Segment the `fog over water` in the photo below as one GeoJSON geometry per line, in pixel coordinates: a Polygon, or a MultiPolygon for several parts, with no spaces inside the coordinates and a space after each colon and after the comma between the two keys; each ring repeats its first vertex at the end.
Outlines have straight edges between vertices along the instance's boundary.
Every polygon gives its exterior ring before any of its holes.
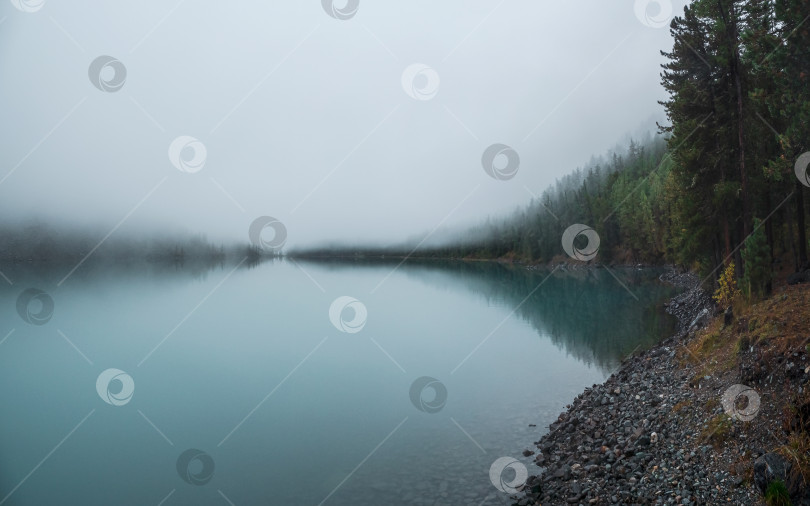
{"type": "MultiPolygon", "coordinates": [[[[674,324],[661,306],[676,290],[659,282],[660,268],[573,268],[553,260],[564,253],[585,263],[571,233],[570,212],[526,240],[527,249],[483,249],[479,258],[544,259],[550,267],[471,261],[387,253],[415,243],[427,247],[499,234],[506,219],[560,179],[565,188],[599,157],[627,149],[631,136],[651,148],[639,171],[663,152],[663,140],[646,142],[663,116],[659,50],[673,47],[667,26],[684,1],[414,0],[406,3],[363,0],[212,1],[0,0],[0,401],[6,413],[0,433],[0,504],[322,504],[339,505],[501,503],[515,490],[504,481],[536,467],[527,449],[579,392],[613,374],[624,357],[669,335],[674,324]],[[539,234],[563,248],[540,250],[539,234]]],[[[594,181],[606,180],[622,167],[615,162],[594,181]]]]}
{"type": "MultiPolygon", "coordinates": [[[[285,224],[292,248],[327,241],[394,242],[438,227],[460,227],[521,206],[559,178],[660,117],[659,50],[672,46],[668,29],[655,20],[662,14],[656,2],[534,1],[360,2],[356,13],[343,14],[345,2],[331,12],[319,1],[234,3],[203,1],[113,3],[83,0],[66,3],[16,0],[0,4],[0,108],[4,112],[0,142],[0,215],[5,223],[36,218],[61,226],[92,227],[105,233],[118,224],[117,235],[141,234],[151,230],[200,232],[217,241],[246,241],[249,224],[258,216],[271,215],[285,224]],[[486,148],[500,142],[520,157],[515,176],[500,181],[485,172],[481,161],[486,148]]],[[[673,14],[681,12],[684,2],[673,2],[673,14]]]]}

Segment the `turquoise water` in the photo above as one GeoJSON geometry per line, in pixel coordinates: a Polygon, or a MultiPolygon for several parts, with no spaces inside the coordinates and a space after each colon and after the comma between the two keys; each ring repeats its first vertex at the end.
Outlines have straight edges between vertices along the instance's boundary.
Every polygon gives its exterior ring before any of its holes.
{"type": "Polygon", "coordinates": [[[534,271],[484,263],[422,263],[292,262],[287,259],[251,267],[225,265],[209,270],[173,268],[81,269],[57,287],[65,272],[5,272],[13,283],[0,289],[0,363],[0,505],[90,504],[144,505],[217,504],[505,504],[508,495],[490,481],[490,466],[498,457],[513,457],[535,473],[532,459],[521,455],[583,388],[603,380],[627,353],[656,342],[673,324],[659,309],[673,289],[658,282],[656,270],[612,270],[567,272],[534,271]]]}

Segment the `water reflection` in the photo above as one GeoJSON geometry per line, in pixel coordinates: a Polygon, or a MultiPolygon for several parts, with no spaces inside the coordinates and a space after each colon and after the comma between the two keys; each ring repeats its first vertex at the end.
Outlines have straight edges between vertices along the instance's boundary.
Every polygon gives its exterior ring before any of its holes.
{"type": "Polygon", "coordinates": [[[590,366],[595,366],[605,373],[613,372],[623,358],[637,349],[646,349],[674,331],[675,320],[663,311],[663,302],[677,293],[675,288],[659,281],[658,276],[665,270],[658,268],[584,268],[572,269],[563,267],[538,269],[492,262],[413,260],[400,264],[400,260],[360,260],[334,259],[305,262],[337,270],[355,267],[374,267],[389,266],[407,276],[428,284],[452,290],[462,288],[483,297],[489,305],[501,306],[513,310],[515,315],[530,324],[540,335],[551,340],[557,347],[590,366]]]}
{"type": "Polygon", "coordinates": [[[495,458],[507,455],[532,463],[520,454],[583,388],[602,379],[626,352],[656,341],[669,318],[655,310],[672,290],[656,281],[656,271],[613,270],[620,282],[605,270],[537,271],[491,263],[413,261],[316,262],[275,261],[256,265],[238,258],[219,262],[186,263],[164,262],[87,263],[59,285],[74,265],[24,266],[3,270],[15,284],[0,287],[0,398],[6,414],[0,433],[0,500],[12,491],[8,504],[159,504],[222,504],[222,492],[235,504],[336,504],[467,504],[496,503],[502,498],[487,474],[495,458]],[[53,298],[54,307],[42,303],[41,292],[28,292],[23,316],[16,303],[27,288],[38,288],[53,298]],[[22,479],[75,427],[64,444],[23,484],[22,479]],[[331,306],[351,307],[353,312],[329,314],[331,306]]]}

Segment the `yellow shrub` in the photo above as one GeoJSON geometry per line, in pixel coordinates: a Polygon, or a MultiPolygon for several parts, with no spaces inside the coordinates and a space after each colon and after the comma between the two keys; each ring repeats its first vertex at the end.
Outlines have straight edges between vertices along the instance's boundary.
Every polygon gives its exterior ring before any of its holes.
{"type": "Polygon", "coordinates": [[[736,297],[740,294],[740,290],[738,289],[736,280],[734,276],[735,272],[735,265],[733,261],[728,264],[718,280],[718,287],[713,296],[713,298],[720,308],[726,308],[730,306],[736,297]]]}

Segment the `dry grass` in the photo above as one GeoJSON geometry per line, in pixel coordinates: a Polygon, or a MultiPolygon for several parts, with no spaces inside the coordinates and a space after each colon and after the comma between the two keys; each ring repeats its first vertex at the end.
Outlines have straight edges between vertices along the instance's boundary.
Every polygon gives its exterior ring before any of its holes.
{"type": "Polygon", "coordinates": [[[723,328],[723,318],[719,317],[714,319],[706,328],[698,332],[695,337],[686,345],[686,349],[681,358],[696,367],[696,377],[715,374],[733,368],[736,364],[736,356],[738,349],[739,336],[732,326],[723,328]]]}
{"type": "Polygon", "coordinates": [[[722,316],[712,320],[706,328],[698,332],[679,354],[682,365],[689,364],[698,366],[696,370],[696,379],[706,375],[711,375],[727,371],[737,366],[739,353],[745,351],[749,346],[756,345],[767,349],[770,355],[783,354],[796,351],[810,352],[806,347],[810,348],[810,319],[807,315],[810,302],[810,286],[781,287],[770,299],[751,305],[735,303],[735,323],[724,327],[722,316]]]}
{"type": "Polygon", "coordinates": [[[775,451],[787,459],[792,465],[789,480],[798,483],[803,487],[810,483],[810,436],[805,432],[794,433],[789,436],[788,443],[775,449],[775,451]]]}
{"type": "MultiPolygon", "coordinates": [[[[787,363],[792,362],[794,367],[807,367],[810,347],[810,285],[786,286],[777,286],[770,299],[750,304],[738,301],[734,304],[734,320],[726,327],[722,315],[712,320],[705,329],[699,331],[679,347],[678,360],[682,366],[688,366],[691,386],[706,384],[712,388],[739,381],[741,360],[744,372],[760,374],[754,381],[763,401],[763,409],[756,422],[735,422],[724,413],[717,414],[720,397],[712,394],[704,401],[690,404],[705,411],[707,421],[700,431],[699,442],[730,451],[728,465],[734,474],[749,482],[753,479],[751,455],[735,447],[735,435],[739,430],[747,435],[749,442],[758,441],[766,451],[777,451],[792,463],[791,474],[786,481],[791,487],[803,483],[810,488],[810,389],[798,390],[799,369],[787,369],[787,363]],[[713,377],[707,383],[705,376],[713,377]]],[[[784,485],[780,490],[773,489],[766,504],[787,504],[784,485]]],[[[672,408],[673,413],[688,407],[683,401],[672,408]]]]}
{"type": "Polygon", "coordinates": [[[809,342],[808,325],[810,321],[808,317],[808,303],[810,303],[810,291],[807,286],[798,285],[791,287],[785,287],[770,298],[752,307],[752,312],[756,320],[753,333],[758,339],[767,339],[774,347],[772,351],[779,352],[796,351],[797,348],[803,348],[809,342]]]}
{"type": "Polygon", "coordinates": [[[672,412],[677,413],[681,411],[683,409],[687,407],[692,404],[691,400],[682,400],[675,404],[672,408],[672,412]]]}
{"type": "Polygon", "coordinates": [[[701,433],[701,440],[710,442],[715,448],[720,446],[728,439],[732,432],[733,428],[733,421],[725,412],[712,417],[704,428],[701,433]]]}

